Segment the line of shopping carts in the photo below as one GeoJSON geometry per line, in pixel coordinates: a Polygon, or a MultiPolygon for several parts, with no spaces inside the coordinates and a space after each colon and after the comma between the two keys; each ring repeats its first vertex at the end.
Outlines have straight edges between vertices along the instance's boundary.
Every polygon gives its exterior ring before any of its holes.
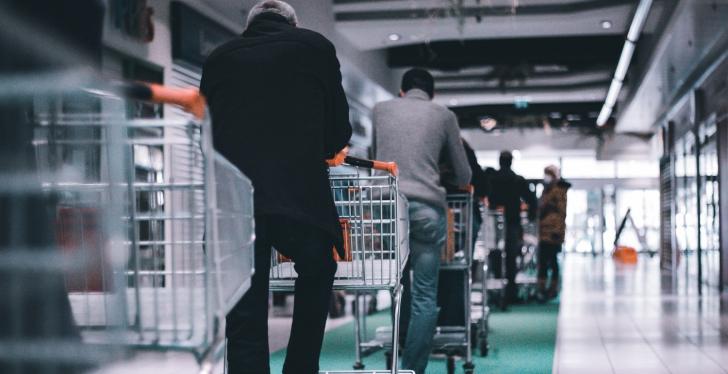
{"type": "MultiPolygon", "coordinates": [[[[3,178],[0,203],[10,204],[11,219],[23,222],[23,213],[41,201],[52,237],[41,245],[26,238],[0,242],[0,292],[10,296],[9,326],[42,326],[46,314],[66,316],[49,327],[50,334],[26,334],[21,330],[0,336],[0,368],[22,372],[53,372],[59,367],[91,368],[125,357],[137,350],[190,352],[196,359],[201,373],[210,373],[224,355],[224,317],[249,287],[253,271],[254,224],[252,184],[240,171],[213,150],[209,117],[205,116],[204,99],[195,91],[136,84],[101,86],[47,98],[46,109],[82,102],[66,114],[37,109],[30,117],[37,174],[3,178]],[[130,97],[183,106],[190,114],[173,119],[128,119],[125,111],[130,97]],[[49,311],[32,310],[39,300],[58,300],[49,311]],[[53,331],[70,330],[68,334],[53,335],[53,331]],[[48,370],[22,371],[29,366],[48,370]]],[[[397,368],[399,348],[399,318],[402,290],[400,283],[409,253],[407,201],[399,192],[395,164],[347,158],[348,174],[331,174],[330,183],[345,240],[344,256],[339,259],[333,288],[354,293],[357,301],[365,294],[383,290],[392,294],[392,327],[379,329],[372,340],[366,334],[366,313],[354,307],[355,370],[338,373],[376,373],[384,371],[363,371],[363,356],[380,349],[387,351],[387,373],[410,373],[397,368]],[[368,169],[380,169],[387,173],[371,173],[368,169]]],[[[455,372],[455,357],[463,357],[465,373],[473,373],[472,348],[480,346],[481,354],[487,354],[488,308],[486,291],[480,299],[479,314],[471,309],[473,258],[473,197],[471,191],[448,195],[448,240],[443,250],[442,269],[463,275],[463,324],[437,327],[433,352],[447,356],[448,372],[455,372]]],[[[293,263],[274,252],[270,272],[271,291],[293,291],[296,275],[293,263]]],[[[502,244],[502,216],[486,214],[483,234],[495,249],[502,244]]],[[[492,278],[484,277],[481,289],[487,291],[492,278]]]]}
{"type": "MultiPolygon", "coordinates": [[[[0,241],[0,292],[8,298],[8,319],[0,327],[0,369],[4,372],[32,373],[83,372],[117,361],[127,361],[136,350],[190,352],[198,362],[200,373],[210,373],[224,355],[224,317],[249,287],[253,270],[254,226],[252,183],[212,148],[211,131],[203,98],[194,90],[176,90],[154,85],[130,84],[111,86],[95,82],[86,88],[41,98],[33,91],[34,106],[49,110],[35,110],[25,125],[32,126],[34,151],[37,166],[34,175],[4,175],[0,198],[7,221],[25,222],[28,209],[42,210],[49,225],[35,227],[50,239],[37,246],[28,235],[0,241]],[[174,119],[128,119],[126,113],[130,97],[183,106],[190,114],[174,119]],[[27,333],[26,325],[46,332],[27,333]],[[48,314],[61,316],[56,322],[48,314]],[[73,109],[58,111],[66,105],[73,109]]],[[[350,158],[346,161],[356,167],[356,174],[331,176],[331,186],[346,237],[346,258],[340,258],[335,284],[336,289],[353,291],[388,290],[393,296],[395,311],[399,311],[401,292],[400,280],[408,252],[407,200],[399,195],[395,165],[350,158]],[[391,174],[375,176],[360,168],[385,169],[391,174]]],[[[275,255],[271,271],[271,289],[292,289],[296,275],[292,264],[275,255]]],[[[392,319],[396,337],[399,318],[392,319]]],[[[391,372],[408,373],[394,367],[391,372]]]]}

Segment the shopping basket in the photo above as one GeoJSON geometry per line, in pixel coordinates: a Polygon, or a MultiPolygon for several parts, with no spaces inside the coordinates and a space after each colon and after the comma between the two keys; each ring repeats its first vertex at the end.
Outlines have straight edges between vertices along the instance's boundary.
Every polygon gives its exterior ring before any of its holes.
{"type": "Polygon", "coordinates": [[[222,354],[224,346],[224,317],[248,289],[253,270],[253,191],[251,182],[212,148],[211,130],[203,99],[196,90],[178,90],[155,85],[125,84],[108,88],[100,107],[125,106],[125,96],[181,105],[191,114],[172,119],[127,119],[123,116],[93,113],[36,115],[34,147],[44,189],[57,195],[56,213],[58,242],[64,255],[81,259],[84,267],[71,276],[66,275],[66,287],[73,315],[84,343],[94,345],[114,344],[141,349],[193,352],[202,372],[209,372],[222,354]],[[108,226],[117,228],[113,233],[99,229],[108,226]]]}
{"type": "MultiPolygon", "coordinates": [[[[401,292],[400,278],[409,253],[407,201],[398,191],[396,164],[347,157],[345,161],[348,165],[356,167],[355,173],[335,174],[330,175],[330,185],[344,233],[346,256],[339,258],[333,286],[335,290],[341,290],[358,292],[365,291],[387,290],[392,294],[395,316],[399,315],[401,292]],[[389,175],[372,175],[361,168],[368,168],[387,171],[389,175]]],[[[270,290],[275,291],[292,291],[297,276],[293,264],[273,250],[270,274],[270,290]]],[[[361,370],[361,329],[358,308],[355,308],[356,368],[361,370]]],[[[399,331],[399,317],[393,319],[394,337],[399,331]]],[[[394,363],[391,373],[403,373],[394,363]]],[[[397,363],[396,353],[391,362],[397,363]]],[[[397,345],[397,339],[392,339],[393,344],[397,345]]]]}

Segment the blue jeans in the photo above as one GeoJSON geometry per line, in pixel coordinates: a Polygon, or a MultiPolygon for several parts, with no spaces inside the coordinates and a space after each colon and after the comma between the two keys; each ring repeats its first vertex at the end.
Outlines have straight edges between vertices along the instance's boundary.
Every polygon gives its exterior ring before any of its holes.
{"type": "Polygon", "coordinates": [[[409,205],[410,233],[410,251],[408,268],[412,271],[411,283],[408,270],[404,275],[403,283],[405,287],[405,294],[409,294],[403,302],[410,305],[403,305],[402,316],[406,337],[401,365],[402,369],[414,370],[416,374],[424,374],[432,347],[432,342],[438,318],[439,310],[437,306],[437,291],[441,252],[447,237],[447,222],[444,208],[410,200],[409,205]]]}

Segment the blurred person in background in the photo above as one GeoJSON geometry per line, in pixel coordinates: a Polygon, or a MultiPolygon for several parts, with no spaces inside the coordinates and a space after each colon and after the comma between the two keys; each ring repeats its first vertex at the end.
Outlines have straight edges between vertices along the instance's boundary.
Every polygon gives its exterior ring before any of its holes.
{"type": "Polygon", "coordinates": [[[409,202],[410,240],[410,253],[407,268],[412,270],[405,270],[402,281],[405,288],[402,305],[402,335],[406,336],[401,365],[403,369],[414,370],[416,374],[424,374],[432,347],[432,341],[438,320],[437,294],[441,252],[446,241],[447,234],[446,195],[445,183],[464,188],[470,182],[471,172],[460,136],[458,122],[455,114],[446,108],[432,102],[434,95],[434,79],[430,73],[422,69],[411,69],[404,74],[401,87],[401,97],[377,104],[373,111],[375,158],[397,162],[400,171],[399,180],[400,192],[406,196],[409,202]],[[441,166],[444,161],[452,172],[446,181],[441,180],[441,166]]]}
{"type": "Polygon", "coordinates": [[[504,306],[516,302],[518,298],[518,291],[516,282],[517,268],[517,259],[522,253],[523,229],[521,219],[521,206],[524,202],[528,207],[528,220],[535,220],[537,208],[537,199],[534,191],[530,189],[526,180],[512,170],[513,154],[509,151],[501,151],[499,158],[500,169],[490,176],[491,193],[489,197],[489,209],[503,209],[505,221],[505,239],[506,275],[507,281],[504,306]]]}
{"type": "Polygon", "coordinates": [[[544,168],[544,189],[539,201],[538,285],[539,291],[538,297],[542,301],[558,296],[560,278],[558,261],[557,257],[562,248],[565,237],[566,223],[567,193],[571,185],[561,178],[559,168],[554,165],[544,168]],[[550,283],[547,290],[548,274],[549,269],[551,272],[550,283]]]}
{"type": "Polygon", "coordinates": [[[226,321],[228,373],[266,374],[270,372],[268,334],[269,272],[272,246],[293,261],[298,275],[295,284],[294,314],[283,373],[308,374],[317,373],[336,266],[331,248],[344,249],[342,231],[330,187],[327,160],[347,146],[352,133],[347,100],[342,85],[342,76],[334,45],[319,33],[298,27],[296,11],[284,1],[268,0],[259,2],[250,11],[246,30],[241,36],[219,47],[208,57],[203,69],[201,90],[208,100],[212,116],[215,148],[250,178],[255,188],[255,271],[250,289],[228,315],[226,321]]]}

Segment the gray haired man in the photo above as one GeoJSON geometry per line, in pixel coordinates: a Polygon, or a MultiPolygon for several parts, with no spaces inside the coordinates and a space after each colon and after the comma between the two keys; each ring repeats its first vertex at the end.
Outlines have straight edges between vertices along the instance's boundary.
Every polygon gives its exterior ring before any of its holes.
{"type": "Polygon", "coordinates": [[[293,260],[298,275],[295,284],[294,314],[283,373],[313,374],[318,372],[319,360],[336,266],[331,250],[344,248],[342,231],[330,188],[326,161],[347,145],[351,135],[347,101],[341,83],[342,79],[334,45],[318,33],[297,27],[298,22],[293,7],[281,1],[268,0],[259,3],[250,10],[247,27],[242,36],[224,44],[211,53],[203,68],[201,90],[208,100],[212,116],[215,148],[250,178],[255,188],[255,217],[256,223],[255,272],[249,290],[227,316],[227,357],[229,374],[265,374],[270,372],[267,325],[271,247],[293,260]]]}

